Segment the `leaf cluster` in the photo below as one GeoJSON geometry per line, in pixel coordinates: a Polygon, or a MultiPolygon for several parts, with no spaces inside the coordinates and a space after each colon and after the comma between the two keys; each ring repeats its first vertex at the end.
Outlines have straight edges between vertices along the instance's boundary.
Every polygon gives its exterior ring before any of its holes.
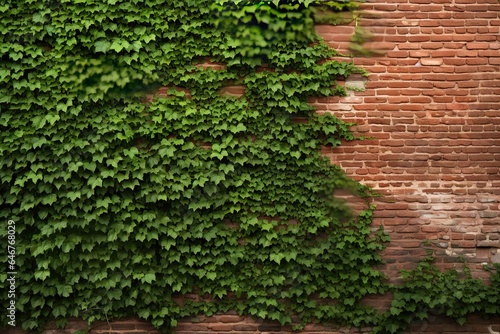
{"type": "Polygon", "coordinates": [[[380,316],[373,329],[372,333],[402,333],[411,322],[424,321],[432,315],[445,315],[455,320],[458,324],[463,325],[470,314],[479,314],[484,317],[493,316],[498,316],[500,312],[500,264],[487,265],[485,269],[490,272],[490,281],[487,285],[480,279],[473,278],[468,266],[464,265],[461,270],[453,269],[446,271],[440,271],[434,263],[434,256],[429,256],[421,261],[415,269],[408,271],[403,271],[403,283],[392,288],[391,290],[394,296],[389,310],[380,316]]]}
{"type": "Polygon", "coordinates": [[[349,322],[374,312],[360,306],[359,301],[366,295],[384,291],[383,275],[371,267],[380,261],[383,235],[371,233],[371,207],[357,217],[331,195],[338,188],[357,190],[360,186],[319,154],[322,145],[339,145],[342,140],[354,140],[348,124],[332,116],[318,116],[307,102],[310,97],[346,94],[336,80],[361,71],[352,64],[327,60],[334,53],[314,35],[311,1],[236,2],[140,0],[76,1],[2,1],[0,84],[0,192],[0,217],[17,221],[18,320],[26,330],[39,329],[52,318],[62,326],[68,317],[82,317],[89,320],[137,315],[166,330],[180,318],[201,313],[210,314],[228,309],[284,323],[305,323],[311,320],[349,322]],[[225,86],[244,85],[246,93],[238,98],[221,94],[225,86]],[[217,71],[203,65],[206,61],[224,64],[217,71]],[[194,300],[183,296],[198,295],[194,300]]]}

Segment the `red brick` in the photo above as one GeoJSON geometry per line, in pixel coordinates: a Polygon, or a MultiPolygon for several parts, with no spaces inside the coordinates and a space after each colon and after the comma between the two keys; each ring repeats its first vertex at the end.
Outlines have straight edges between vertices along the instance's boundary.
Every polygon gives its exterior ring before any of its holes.
{"type": "Polygon", "coordinates": [[[415,240],[400,240],[396,243],[402,248],[416,248],[420,247],[423,241],[415,240]]]}
{"type": "Polygon", "coordinates": [[[235,331],[248,332],[246,331],[253,332],[257,331],[257,325],[255,324],[238,324],[233,326],[233,330],[235,331]]]}
{"type": "Polygon", "coordinates": [[[233,324],[225,324],[215,323],[213,324],[209,324],[208,326],[210,330],[220,332],[229,332],[233,330],[233,324]]]}
{"type": "Polygon", "coordinates": [[[466,47],[470,50],[484,50],[488,49],[489,45],[488,43],[484,42],[469,42],[471,43],[467,43],[466,47]]]}
{"type": "Polygon", "coordinates": [[[226,86],[220,90],[220,94],[223,95],[231,96],[240,97],[245,93],[246,87],[244,86],[226,86]]]}
{"type": "Polygon", "coordinates": [[[425,42],[421,44],[421,47],[424,49],[429,49],[433,50],[442,48],[443,47],[443,43],[437,42],[425,42]]]}

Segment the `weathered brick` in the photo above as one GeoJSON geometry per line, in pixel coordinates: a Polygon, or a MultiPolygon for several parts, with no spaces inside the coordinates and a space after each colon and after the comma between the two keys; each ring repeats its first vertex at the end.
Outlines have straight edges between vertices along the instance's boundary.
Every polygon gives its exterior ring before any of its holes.
{"type": "Polygon", "coordinates": [[[213,323],[215,324],[209,324],[208,326],[210,330],[218,332],[229,332],[233,330],[233,324],[213,323]]]}

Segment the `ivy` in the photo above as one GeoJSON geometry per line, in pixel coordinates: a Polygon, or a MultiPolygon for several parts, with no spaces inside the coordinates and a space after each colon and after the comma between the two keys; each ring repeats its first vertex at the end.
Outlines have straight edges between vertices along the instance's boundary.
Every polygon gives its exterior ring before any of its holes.
{"type": "Polygon", "coordinates": [[[431,254],[421,261],[415,269],[408,271],[403,271],[403,283],[392,288],[394,296],[389,310],[380,316],[372,333],[401,333],[413,321],[422,321],[433,315],[445,315],[452,318],[460,325],[464,325],[469,314],[480,314],[485,317],[498,316],[500,312],[500,264],[485,265],[485,270],[490,272],[489,284],[484,284],[482,280],[472,277],[469,267],[465,265],[459,269],[454,269],[442,272],[434,263],[434,258],[431,254]]]}
{"type": "Polygon", "coordinates": [[[307,102],[310,96],[344,95],[344,89],[335,81],[362,71],[351,64],[324,60],[336,54],[314,34],[312,2],[149,1],[39,1],[4,1],[2,22],[1,107],[1,191],[7,195],[0,200],[1,217],[17,221],[19,281],[18,320],[24,329],[40,329],[52,318],[62,325],[67,317],[82,317],[91,322],[98,319],[135,315],[152,322],[157,328],[168,329],[181,317],[203,313],[208,314],[229,309],[283,323],[306,323],[313,319],[349,322],[365,312],[358,302],[366,295],[385,291],[382,274],[371,267],[382,260],[375,252],[382,249],[383,234],[371,235],[370,208],[357,218],[331,195],[336,188],[358,189],[338,167],[332,165],[318,153],[322,145],[339,145],[342,140],[354,140],[348,124],[332,116],[318,116],[307,102]],[[245,94],[239,98],[219,94],[228,85],[245,85],[245,94]],[[178,300],[179,296],[195,293],[203,297],[202,301],[178,300]],[[225,65],[216,71],[199,65],[208,61],[225,65]]]}
{"type": "MultiPolygon", "coordinates": [[[[314,321],[361,326],[381,323],[375,310],[361,305],[365,296],[384,293],[388,288],[382,273],[373,268],[382,262],[379,253],[388,237],[381,231],[371,231],[372,206],[355,214],[331,194],[343,188],[368,199],[371,190],[353,181],[320,154],[321,147],[356,139],[349,129],[351,125],[331,115],[317,115],[308,102],[311,97],[345,95],[345,89],[337,82],[363,70],[350,63],[330,60],[336,54],[314,32],[314,23],[348,14],[357,8],[355,2],[308,0],[237,1],[187,0],[80,1],[72,0],[0,0],[0,32],[0,168],[0,219],[16,221],[17,323],[27,330],[40,330],[53,319],[62,327],[70,316],[92,321],[136,315],[168,332],[183,317],[234,310],[243,314],[299,325],[314,321]],[[240,98],[223,93],[226,86],[244,86],[245,92],[240,98]]],[[[7,230],[1,229],[2,248],[6,249],[7,230]]],[[[10,301],[2,294],[1,303],[5,309],[10,301]]],[[[0,282],[6,283],[6,273],[0,273],[0,282]]]]}

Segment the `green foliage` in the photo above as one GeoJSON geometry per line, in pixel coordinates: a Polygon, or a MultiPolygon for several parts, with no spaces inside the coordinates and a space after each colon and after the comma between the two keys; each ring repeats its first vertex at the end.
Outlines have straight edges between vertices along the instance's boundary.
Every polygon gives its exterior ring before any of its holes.
{"type": "Polygon", "coordinates": [[[484,284],[482,280],[473,278],[469,269],[465,264],[460,271],[453,269],[442,273],[433,262],[434,258],[430,256],[420,262],[415,270],[403,271],[403,283],[392,288],[394,296],[390,308],[386,313],[381,315],[374,328],[372,333],[401,333],[413,321],[426,319],[431,315],[445,315],[451,317],[460,324],[465,324],[467,316],[474,313],[486,316],[500,315],[500,264],[489,265],[485,269],[491,272],[490,284],[484,284]]]}
{"type": "MultiPolygon", "coordinates": [[[[363,72],[352,64],[325,60],[335,54],[314,34],[312,6],[318,1],[217,2],[197,0],[19,1],[2,1],[0,84],[0,152],[1,178],[0,217],[17,221],[18,323],[27,329],[39,329],[52,318],[62,325],[67,317],[82,317],[89,320],[137,315],[166,330],[181,317],[234,309],[238,312],[285,323],[310,321],[367,322],[375,312],[358,304],[364,296],[385,291],[382,274],[371,267],[380,262],[383,234],[371,234],[371,208],[353,217],[342,203],[332,197],[334,189],[346,188],[363,195],[365,191],[319,154],[322,145],[339,145],[342,140],[355,140],[346,123],[333,116],[318,116],[307,102],[311,96],[344,95],[344,90],[335,80],[363,72]],[[243,85],[247,88],[241,99],[219,93],[227,85],[243,85]],[[226,65],[218,70],[198,66],[208,60],[226,65]],[[178,299],[187,293],[200,295],[200,300],[178,299]],[[159,86],[168,87],[148,101],[159,86]]],[[[2,295],[2,306],[9,302],[2,295]]],[[[349,2],[334,2],[342,7],[349,2]]]]}

